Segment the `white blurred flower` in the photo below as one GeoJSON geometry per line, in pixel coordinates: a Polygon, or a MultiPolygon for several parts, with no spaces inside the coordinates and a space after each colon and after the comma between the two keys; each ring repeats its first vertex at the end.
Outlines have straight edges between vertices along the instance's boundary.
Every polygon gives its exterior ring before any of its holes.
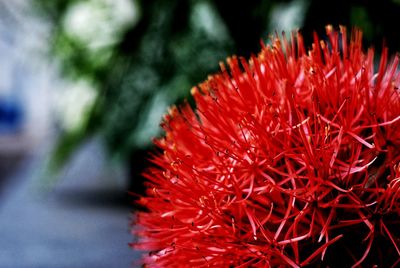
{"type": "Polygon", "coordinates": [[[139,18],[139,6],[136,1],[126,0],[86,0],[88,1],[78,2],[71,6],[67,12],[63,22],[63,26],[66,33],[70,36],[77,39],[84,44],[90,49],[95,50],[104,47],[110,46],[116,43],[119,39],[123,31],[129,26],[137,22],[139,18]]]}
{"type": "Polygon", "coordinates": [[[276,5],[273,9],[271,14],[271,18],[269,30],[271,32],[278,31],[278,32],[282,31],[289,32],[294,29],[299,28],[303,25],[305,12],[307,8],[307,3],[303,0],[294,0],[287,3],[281,3],[276,5]]]}
{"type": "Polygon", "coordinates": [[[59,92],[56,105],[58,112],[61,121],[62,127],[69,131],[73,131],[79,129],[85,121],[87,114],[92,107],[97,96],[97,92],[94,87],[87,80],[81,80],[77,82],[70,85],[66,88],[59,92]]]}

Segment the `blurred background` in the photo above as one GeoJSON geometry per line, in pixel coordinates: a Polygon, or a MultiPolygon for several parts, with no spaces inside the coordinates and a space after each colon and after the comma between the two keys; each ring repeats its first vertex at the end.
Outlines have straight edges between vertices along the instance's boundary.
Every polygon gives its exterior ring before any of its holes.
{"type": "Polygon", "coordinates": [[[314,29],[323,38],[326,24],[356,26],[363,30],[365,44],[380,50],[384,41],[388,45],[392,54],[400,50],[397,17],[400,13],[400,0],[362,1],[327,1],[307,0],[278,1],[144,0],[16,0],[12,1],[0,0],[0,238],[0,267],[136,267],[140,253],[130,249],[127,244],[134,240],[129,231],[135,208],[133,202],[135,195],[144,193],[142,174],[146,167],[148,154],[153,150],[151,140],[161,134],[159,123],[168,106],[181,103],[187,98],[191,87],[206,79],[207,75],[218,71],[218,62],[233,54],[247,57],[260,50],[260,40],[267,42],[270,33],[301,29],[308,46],[314,29]]]}

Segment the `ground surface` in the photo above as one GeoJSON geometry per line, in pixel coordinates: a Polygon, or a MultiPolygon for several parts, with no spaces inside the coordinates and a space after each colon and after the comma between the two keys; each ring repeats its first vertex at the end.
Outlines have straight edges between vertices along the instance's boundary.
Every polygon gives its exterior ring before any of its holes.
{"type": "Polygon", "coordinates": [[[40,157],[25,156],[16,171],[7,178],[1,194],[0,203],[0,267],[18,268],[23,267],[53,267],[139,267],[133,263],[138,259],[139,253],[132,251],[127,244],[133,240],[129,232],[129,219],[132,208],[123,203],[124,191],[114,185],[99,179],[99,159],[91,156],[98,155],[95,148],[89,148],[86,156],[93,159],[88,162],[84,157],[77,160],[81,162],[81,167],[73,168],[67,174],[65,178],[49,191],[42,191],[36,186],[40,185],[37,167],[41,165],[40,157]]]}

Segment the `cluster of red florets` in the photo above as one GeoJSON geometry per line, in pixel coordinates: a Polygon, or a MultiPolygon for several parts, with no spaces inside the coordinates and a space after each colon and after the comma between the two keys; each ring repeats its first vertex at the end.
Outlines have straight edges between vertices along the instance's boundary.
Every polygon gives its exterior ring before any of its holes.
{"type": "Polygon", "coordinates": [[[148,194],[139,201],[148,211],[137,213],[137,225],[133,232],[140,237],[134,247],[150,251],[143,261],[150,265],[168,267],[300,267],[310,264],[352,264],[356,266],[365,262],[393,264],[399,259],[400,219],[400,112],[398,56],[389,62],[387,48],[383,49],[378,68],[374,68],[374,50],[362,51],[362,32],[354,30],[349,41],[344,27],[337,32],[327,26],[327,40],[321,41],[315,34],[313,46],[306,54],[301,34],[293,34],[290,39],[274,37],[271,45],[264,46],[258,57],[253,57],[248,61],[234,57],[227,59],[229,70],[221,63],[221,72],[191,90],[196,104],[195,111],[188,105],[172,108],[162,124],[167,136],[155,142],[163,152],[152,159],[156,166],[146,173],[149,183],[148,194]]]}

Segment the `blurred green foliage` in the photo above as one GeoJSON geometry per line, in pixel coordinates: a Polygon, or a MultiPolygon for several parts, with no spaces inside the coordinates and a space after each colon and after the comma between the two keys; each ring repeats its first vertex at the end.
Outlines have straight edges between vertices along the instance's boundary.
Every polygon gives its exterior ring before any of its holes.
{"type": "Polygon", "coordinates": [[[369,44],[380,44],[384,37],[391,48],[397,50],[400,46],[400,39],[395,28],[395,19],[400,13],[399,1],[392,0],[370,1],[320,1],[316,0],[272,1],[233,1],[189,0],[185,1],[173,0],[135,0],[71,0],[67,1],[35,0],[39,12],[52,23],[52,55],[56,55],[62,64],[64,74],[71,79],[88,79],[97,91],[96,99],[83,117],[82,124],[74,129],[66,129],[60,139],[53,155],[52,168],[59,168],[79,144],[94,133],[101,133],[112,155],[125,159],[139,157],[136,152],[144,152],[149,148],[152,137],[158,134],[158,126],[161,116],[169,105],[180,102],[188,96],[190,87],[204,80],[208,74],[218,71],[218,62],[233,54],[247,56],[258,51],[260,38],[267,37],[268,31],[281,30],[291,27],[301,28],[304,33],[306,42],[311,39],[311,34],[315,29],[323,38],[325,25],[330,24],[337,25],[357,26],[362,29],[369,44]]]}

